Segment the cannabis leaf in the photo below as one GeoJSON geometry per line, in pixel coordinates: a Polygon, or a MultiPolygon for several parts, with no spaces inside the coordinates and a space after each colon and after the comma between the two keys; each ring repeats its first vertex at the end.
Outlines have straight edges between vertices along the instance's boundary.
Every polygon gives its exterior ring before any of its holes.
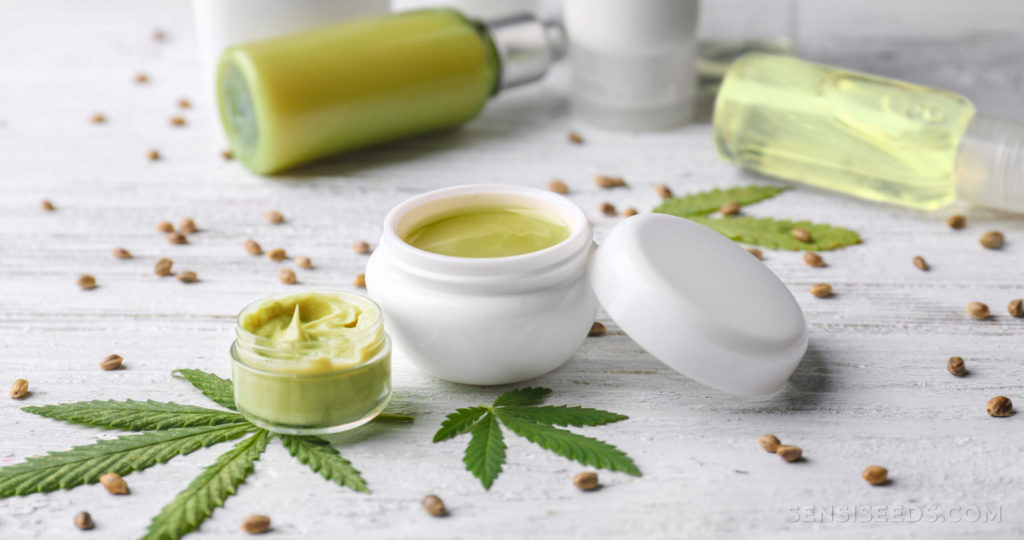
{"type": "Polygon", "coordinates": [[[776,196],[786,188],[750,185],[725,189],[716,189],[666,200],[652,211],[685,218],[710,228],[735,241],[748,244],[755,244],[774,249],[820,251],[831,250],[860,243],[860,236],[854,231],[825,224],[817,224],[806,221],[779,220],[772,218],[758,218],[746,216],[711,218],[707,215],[717,211],[725,202],[736,202],[746,206],[776,196]],[[798,226],[811,232],[812,241],[808,243],[797,241],[790,232],[798,226]]]}
{"type": "Polygon", "coordinates": [[[652,211],[662,213],[685,217],[706,215],[718,211],[721,206],[728,202],[735,202],[745,206],[759,202],[775,196],[782,192],[785,188],[770,186],[749,185],[723,189],[716,188],[711,190],[668,199],[664,201],[652,211]]]}
{"type": "Polygon", "coordinates": [[[471,437],[463,458],[467,470],[480,480],[485,489],[489,489],[501,471],[506,457],[506,448],[501,428],[502,424],[511,431],[544,448],[586,465],[641,476],[641,472],[624,452],[607,443],[551,426],[595,426],[628,419],[627,416],[592,408],[562,406],[539,406],[553,392],[548,388],[529,387],[510,391],[499,396],[491,406],[479,406],[458,409],[446,417],[434,438],[435,443],[470,431],[471,437]]]}
{"type": "Polygon", "coordinates": [[[213,374],[199,370],[191,369],[177,369],[172,372],[173,375],[179,375],[187,380],[207,397],[216,403],[231,410],[237,410],[234,400],[233,388],[230,380],[221,378],[213,374]]]}
{"type": "Polygon", "coordinates": [[[177,427],[208,426],[242,422],[246,421],[240,414],[194,406],[148,400],[144,402],[129,399],[124,401],[91,401],[52,405],[23,407],[24,411],[53,419],[81,425],[106,429],[116,429],[133,431],[160,430],[177,427]]]}
{"type": "Polygon", "coordinates": [[[755,244],[774,249],[781,249],[795,251],[818,251],[831,250],[860,243],[860,236],[854,231],[825,224],[817,224],[806,221],[777,220],[772,218],[759,218],[744,216],[715,219],[711,218],[694,217],[688,218],[698,223],[708,227],[735,241],[748,244],[755,244]],[[812,242],[802,242],[795,239],[790,232],[797,227],[807,230],[811,234],[812,242]]]}
{"type": "Polygon", "coordinates": [[[232,495],[254,469],[254,464],[266,447],[270,434],[264,430],[259,430],[256,434],[239,442],[229,451],[221,455],[214,464],[208,467],[181,492],[153,519],[143,540],[163,540],[169,538],[177,539],[194,530],[232,495]]]}
{"type": "Polygon", "coordinates": [[[257,428],[247,422],[222,425],[176,428],[119,437],[111,440],[102,440],[90,445],[78,446],[64,452],[52,452],[45,456],[29,458],[24,462],[0,469],[0,498],[39,492],[48,492],[60,489],[67,489],[83,484],[96,483],[102,475],[111,472],[123,475],[168,461],[175,456],[187,454],[199,449],[239,437],[257,428]]]}
{"type": "Polygon", "coordinates": [[[336,449],[327,441],[318,437],[310,436],[303,436],[281,435],[282,442],[292,456],[326,479],[359,492],[370,493],[359,471],[354,468],[349,461],[343,458],[336,449]]]}

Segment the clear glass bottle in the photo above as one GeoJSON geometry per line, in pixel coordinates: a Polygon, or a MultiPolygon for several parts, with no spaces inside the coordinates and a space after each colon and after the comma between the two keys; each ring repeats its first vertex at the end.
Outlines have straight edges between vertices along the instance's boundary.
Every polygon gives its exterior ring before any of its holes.
{"type": "Polygon", "coordinates": [[[867,199],[925,209],[938,209],[960,199],[986,206],[1024,213],[1024,129],[1018,124],[977,114],[971,100],[952,92],[803,61],[786,56],[749,53],[732,64],[717,97],[714,114],[714,136],[718,152],[726,161],[765,174],[867,199]]]}

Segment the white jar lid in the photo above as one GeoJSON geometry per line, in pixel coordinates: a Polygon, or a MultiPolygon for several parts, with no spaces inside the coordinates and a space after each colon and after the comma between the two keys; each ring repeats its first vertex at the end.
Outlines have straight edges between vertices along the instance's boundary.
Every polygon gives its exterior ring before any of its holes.
{"type": "Polygon", "coordinates": [[[642,347],[665,364],[695,380],[730,393],[746,395],[771,393],[782,388],[807,350],[808,337],[803,313],[790,291],[766,266],[743,248],[718,233],[686,219],[660,214],[643,214],[628,218],[613,229],[590,262],[589,279],[599,301],[614,321],[642,347]]]}

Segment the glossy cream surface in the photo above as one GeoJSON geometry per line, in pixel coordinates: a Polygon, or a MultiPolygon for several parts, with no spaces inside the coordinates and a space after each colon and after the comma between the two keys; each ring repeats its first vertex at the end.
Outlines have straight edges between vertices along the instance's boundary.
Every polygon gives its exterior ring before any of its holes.
{"type": "Polygon", "coordinates": [[[542,210],[526,208],[496,207],[471,207],[445,213],[413,228],[402,240],[417,248],[430,252],[450,256],[472,258],[488,258],[514,256],[542,250],[564,242],[572,233],[567,224],[558,217],[542,210]]]}

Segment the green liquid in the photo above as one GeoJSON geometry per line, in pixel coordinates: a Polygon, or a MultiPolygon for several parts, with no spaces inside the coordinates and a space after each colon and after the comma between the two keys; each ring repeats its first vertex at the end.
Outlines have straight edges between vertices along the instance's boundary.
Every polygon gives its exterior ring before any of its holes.
{"type": "Polygon", "coordinates": [[[488,258],[514,256],[539,251],[561,243],[569,237],[571,232],[568,226],[556,216],[539,210],[518,208],[470,208],[443,215],[413,229],[403,240],[414,247],[437,254],[469,258],[488,258]]]}
{"type": "Polygon", "coordinates": [[[968,99],[950,92],[802,61],[791,57],[752,53],[739,58],[729,70],[717,98],[714,116],[715,141],[720,155],[727,161],[769,176],[796,181],[870,200],[900,204],[925,209],[941,208],[955,200],[955,164],[958,145],[976,109],[968,99]]]}

